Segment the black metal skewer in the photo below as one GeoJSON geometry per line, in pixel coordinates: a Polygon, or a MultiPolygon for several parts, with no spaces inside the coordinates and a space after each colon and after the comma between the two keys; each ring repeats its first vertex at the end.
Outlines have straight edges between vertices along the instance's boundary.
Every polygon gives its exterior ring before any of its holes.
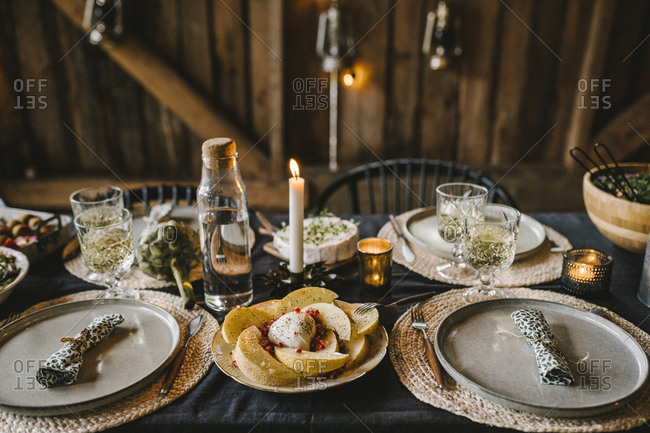
{"type": "Polygon", "coordinates": [[[626,189],[621,185],[615,184],[621,190],[628,200],[633,201],[638,201],[638,197],[635,190],[632,187],[624,173],[620,167],[618,163],[609,149],[605,144],[599,143],[594,144],[594,150],[597,155],[606,167],[608,166],[601,154],[600,155],[599,149],[602,148],[606,151],[610,158],[613,162],[617,170],[619,175],[628,186],[633,198],[629,196],[626,189]]]}
{"type": "Polygon", "coordinates": [[[603,173],[622,194],[630,201],[638,201],[636,193],[625,176],[625,175],[610,151],[607,146],[601,143],[596,143],[594,146],[594,150],[603,165],[601,170],[598,165],[582,148],[572,147],[569,152],[572,158],[591,175],[591,179],[594,184],[599,183],[603,188],[607,189],[605,185],[594,176],[598,173],[603,173]],[[610,166],[599,152],[600,147],[605,149],[618,171],[618,176],[622,177],[634,196],[634,198],[632,198],[619,180],[616,173],[613,172],[610,166]],[[575,153],[579,153],[583,157],[587,159],[594,167],[590,169],[587,166],[575,153]]]}

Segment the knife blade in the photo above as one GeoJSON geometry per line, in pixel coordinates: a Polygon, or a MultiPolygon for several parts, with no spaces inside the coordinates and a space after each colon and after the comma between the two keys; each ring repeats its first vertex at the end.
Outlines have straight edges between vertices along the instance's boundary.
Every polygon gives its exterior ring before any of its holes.
{"type": "Polygon", "coordinates": [[[261,234],[269,236],[273,236],[275,232],[279,231],[279,228],[271,224],[269,220],[265,217],[265,215],[258,211],[255,212],[256,216],[262,225],[263,230],[265,231],[259,230],[260,234],[261,234]]]}
{"type": "Polygon", "coordinates": [[[189,342],[198,332],[202,326],[204,319],[204,314],[200,314],[191,319],[186,328],[186,342],[176,356],[166,379],[161,387],[159,394],[160,397],[166,397],[171,389],[180,370],[184,360],[189,342]]]}
{"type": "Polygon", "coordinates": [[[413,263],[415,260],[415,255],[414,253],[408,244],[406,239],[403,234],[401,229],[394,216],[391,214],[389,216],[391,223],[399,238],[402,244],[402,253],[405,259],[409,263],[413,263]]]}

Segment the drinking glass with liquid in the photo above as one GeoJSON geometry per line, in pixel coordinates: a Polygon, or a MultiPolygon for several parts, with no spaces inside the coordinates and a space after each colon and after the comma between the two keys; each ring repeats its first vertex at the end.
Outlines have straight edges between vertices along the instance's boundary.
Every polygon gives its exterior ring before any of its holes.
{"type": "Polygon", "coordinates": [[[202,176],[197,195],[199,211],[201,247],[205,301],[207,306],[216,311],[227,311],[240,306],[250,305],[253,297],[252,282],[252,271],[249,238],[249,223],[246,188],[242,180],[237,161],[236,145],[233,140],[226,138],[217,138],[205,141],[202,148],[203,164],[202,176]]]}

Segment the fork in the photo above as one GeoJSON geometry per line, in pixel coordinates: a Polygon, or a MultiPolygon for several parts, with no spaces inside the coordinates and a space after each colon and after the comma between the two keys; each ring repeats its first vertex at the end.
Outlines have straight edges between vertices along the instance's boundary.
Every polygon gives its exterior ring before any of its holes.
{"type": "Polygon", "coordinates": [[[13,312],[9,314],[9,316],[2,321],[0,323],[0,328],[1,328],[11,323],[20,317],[20,314],[15,312],[13,312]]]}
{"type": "MultiPolygon", "coordinates": [[[[352,314],[358,315],[362,315],[377,307],[382,307],[386,308],[398,306],[407,304],[411,304],[415,301],[420,301],[428,298],[434,296],[438,292],[432,291],[407,297],[388,304],[383,304],[375,302],[369,302],[361,304],[352,314]]],[[[452,285],[445,285],[444,288],[456,288],[452,285]]]]}
{"type": "Polygon", "coordinates": [[[444,384],[442,378],[442,372],[433,347],[427,335],[427,325],[419,304],[418,304],[411,308],[411,319],[413,328],[421,331],[425,341],[425,346],[427,358],[435,376],[435,381],[439,389],[440,388],[444,388],[444,384]]]}
{"type": "Polygon", "coordinates": [[[546,233],[546,239],[550,244],[550,251],[553,252],[564,252],[565,250],[565,248],[560,247],[556,242],[549,237],[548,233],[546,233]]]}

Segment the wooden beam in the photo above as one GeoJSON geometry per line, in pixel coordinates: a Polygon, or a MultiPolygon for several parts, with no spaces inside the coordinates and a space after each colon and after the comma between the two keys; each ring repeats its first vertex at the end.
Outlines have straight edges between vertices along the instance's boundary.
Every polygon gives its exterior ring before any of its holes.
{"type": "MultiPolygon", "coordinates": [[[[0,180],[0,197],[11,207],[35,210],[52,211],[64,213],[70,213],[69,195],[74,191],[81,188],[93,186],[115,185],[125,190],[126,188],[137,189],[147,185],[173,184],[167,180],[130,180],[122,185],[113,178],[81,177],[74,178],[59,178],[41,179],[28,181],[0,180]]],[[[249,206],[270,213],[286,213],[288,209],[288,184],[286,180],[278,181],[271,181],[246,179],[249,206]]],[[[308,191],[305,191],[306,195],[305,204],[309,203],[308,191]]],[[[179,182],[179,185],[192,184],[179,182]]]]}
{"type": "MultiPolygon", "coordinates": [[[[169,109],[202,139],[223,136],[232,137],[236,142],[240,156],[247,155],[241,167],[246,174],[253,176],[266,172],[262,169],[267,159],[262,152],[254,148],[255,144],[240,128],[219,113],[171,67],[154,54],[135,38],[124,35],[117,44],[103,43],[99,46],[114,62],[122,68],[148,92],[169,109]]],[[[74,25],[83,30],[82,22],[84,2],[79,0],[50,0],[74,25]]]]}

